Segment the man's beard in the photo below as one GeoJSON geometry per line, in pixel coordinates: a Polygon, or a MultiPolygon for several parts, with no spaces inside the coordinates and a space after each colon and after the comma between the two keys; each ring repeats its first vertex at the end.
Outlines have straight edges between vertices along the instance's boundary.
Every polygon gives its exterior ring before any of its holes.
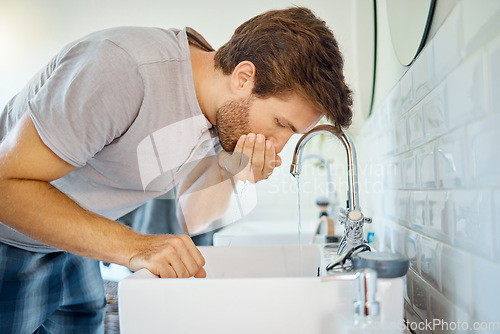
{"type": "Polygon", "coordinates": [[[249,123],[249,111],[251,103],[254,98],[250,96],[246,98],[234,101],[227,102],[216,111],[216,125],[220,142],[223,148],[227,152],[233,152],[238,141],[241,136],[249,134],[251,131],[249,123]]]}

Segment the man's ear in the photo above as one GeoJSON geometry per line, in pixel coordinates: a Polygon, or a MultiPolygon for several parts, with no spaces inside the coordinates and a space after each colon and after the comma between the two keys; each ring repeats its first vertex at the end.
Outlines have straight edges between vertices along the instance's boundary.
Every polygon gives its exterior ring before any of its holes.
{"type": "Polygon", "coordinates": [[[247,96],[253,92],[255,81],[255,77],[256,71],[255,66],[252,62],[248,61],[242,61],[236,66],[231,75],[231,89],[235,94],[243,96],[247,96]]]}

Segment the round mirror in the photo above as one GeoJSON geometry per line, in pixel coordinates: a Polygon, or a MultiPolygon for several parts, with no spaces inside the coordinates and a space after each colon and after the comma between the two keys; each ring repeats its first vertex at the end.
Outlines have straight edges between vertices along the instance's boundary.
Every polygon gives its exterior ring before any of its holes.
{"type": "Polygon", "coordinates": [[[418,54],[424,45],[426,37],[432,18],[435,2],[435,0],[386,0],[387,15],[389,22],[389,27],[393,46],[398,59],[405,66],[409,65],[418,54]]]}

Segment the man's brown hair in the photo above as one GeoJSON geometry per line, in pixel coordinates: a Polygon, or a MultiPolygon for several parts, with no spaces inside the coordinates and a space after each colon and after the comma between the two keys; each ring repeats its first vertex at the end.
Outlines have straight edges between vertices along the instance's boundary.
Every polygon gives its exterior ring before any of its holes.
{"type": "Polygon", "coordinates": [[[340,130],[350,125],[352,116],[352,92],[344,81],[343,68],[343,58],[333,34],[324,21],[315,16],[311,10],[301,7],[294,7],[282,10],[272,10],[259,15],[245,22],[236,29],[231,39],[216,52],[215,59],[215,67],[221,69],[224,74],[229,75],[241,61],[250,61],[256,66],[256,80],[253,93],[260,98],[285,96],[290,93],[297,93],[308,101],[321,113],[340,130]]]}

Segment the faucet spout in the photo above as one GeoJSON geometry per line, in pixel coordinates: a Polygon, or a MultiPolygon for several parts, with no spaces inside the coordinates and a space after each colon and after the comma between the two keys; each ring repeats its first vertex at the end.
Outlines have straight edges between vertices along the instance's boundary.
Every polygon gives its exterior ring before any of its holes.
{"type": "Polygon", "coordinates": [[[321,133],[327,133],[336,136],[341,142],[346,150],[348,175],[347,208],[347,213],[356,210],[360,210],[359,204],[358,187],[357,160],[355,148],[350,137],[344,133],[339,133],[333,126],[324,124],[317,126],[301,137],[296,146],[293,156],[290,172],[294,177],[301,173],[301,168],[303,149],[310,139],[321,133]]]}
{"type": "Polygon", "coordinates": [[[327,276],[322,279],[323,282],[346,281],[354,280],[356,283],[356,292],[357,298],[354,304],[354,314],[361,317],[368,316],[376,316],[380,315],[380,303],[376,300],[377,280],[378,275],[376,271],[372,269],[362,269],[351,273],[337,273],[332,276],[327,276]]]}
{"type": "Polygon", "coordinates": [[[319,125],[314,128],[302,136],[295,147],[290,172],[294,177],[300,175],[303,151],[305,146],[311,139],[319,134],[326,133],[336,136],[341,142],[346,150],[348,184],[346,210],[344,211],[341,209],[342,214],[339,219],[345,225],[344,234],[338,249],[338,254],[345,254],[355,247],[365,243],[363,236],[363,227],[364,223],[371,223],[371,219],[363,216],[359,205],[358,186],[357,159],[355,148],[351,139],[348,135],[342,132],[339,133],[332,125],[319,125]]]}

